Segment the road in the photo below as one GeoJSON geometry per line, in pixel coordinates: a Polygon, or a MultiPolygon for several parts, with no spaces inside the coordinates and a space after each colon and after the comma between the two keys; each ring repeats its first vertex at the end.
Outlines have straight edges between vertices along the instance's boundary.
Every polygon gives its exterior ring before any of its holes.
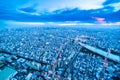
{"type": "Polygon", "coordinates": [[[109,59],[115,62],[116,62],[120,63],[120,57],[111,53],[109,55],[108,52],[106,52],[102,50],[91,46],[83,43],[79,42],[80,45],[85,48],[95,53],[108,58],[109,59]]]}

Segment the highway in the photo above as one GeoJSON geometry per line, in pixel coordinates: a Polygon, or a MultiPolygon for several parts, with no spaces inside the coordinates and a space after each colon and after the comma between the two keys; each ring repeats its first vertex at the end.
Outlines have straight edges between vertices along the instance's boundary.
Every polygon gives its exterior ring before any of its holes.
{"type": "Polygon", "coordinates": [[[110,54],[102,50],[91,46],[83,43],[79,42],[80,45],[85,48],[91,51],[104,57],[106,57],[111,60],[115,62],[116,62],[120,63],[120,56],[115,55],[111,53],[110,54]]]}

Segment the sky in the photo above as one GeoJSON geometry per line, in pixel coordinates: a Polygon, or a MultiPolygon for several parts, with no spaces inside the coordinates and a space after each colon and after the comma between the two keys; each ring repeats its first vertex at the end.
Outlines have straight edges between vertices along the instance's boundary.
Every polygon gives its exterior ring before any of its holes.
{"type": "Polygon", "coordinates": [[[56,24],[56,23],[62,26],[65,25],[70,25],[87,24],[87,25],[94,24],[100,24],[104,25],[108,24],[111,25],[115,24],[116,25],[120,25],[120,0],[0,0],[0,23],[14,23],[16,22],[18,24],[28,23],[29,24],[38,24],[42,25],[47,24],[56,24]]]}

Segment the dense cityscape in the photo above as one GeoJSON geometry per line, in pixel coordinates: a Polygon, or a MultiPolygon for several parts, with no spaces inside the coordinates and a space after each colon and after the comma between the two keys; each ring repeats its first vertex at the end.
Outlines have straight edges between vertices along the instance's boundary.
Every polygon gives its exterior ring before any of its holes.
{"type": "MultiPolygon", "coordinates": [[[[9,75],[8,80],[56,80],[119,80],[120,78],[120,62],[113,61],[104,56],[99,55],[81,46],[79,43],[80,42],[87,45],[92,46],[99,49],[109,53],[110,54],[107,55],[112,54],[116,55],[120,57],[120,39],[119,32],[120,34],[120,29],[119,27],[113,28],[93,28],[85,27],[79,28],[75,27],[75,28],[71,27],[67,28],[68,27],[33,27],[29,28],[4,28],[0,30],[0,60],[0,72],[4,71],[6,67],[14,70],[14,72],[13,73],[9,75]]],[[[3,74],[0,74],[1,77],[2,75],[3,74]]],[[[2,77],[0,79],[1,80],[2,77]]]]}
{"type": "Polygon", "coordinates": [[[120,80],[120,0],[0,0],[0,80],[120,80]]]}

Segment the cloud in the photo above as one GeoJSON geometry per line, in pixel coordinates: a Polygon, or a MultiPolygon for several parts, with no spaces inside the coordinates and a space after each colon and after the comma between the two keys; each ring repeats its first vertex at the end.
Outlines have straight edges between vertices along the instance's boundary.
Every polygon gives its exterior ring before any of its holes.
{"type": "Polygon", "coordinates": [[[117,25],[120,25],[120,22],[116,22],[117,25]]]}
{"type": "Polygon", "coordinates": [[[58,0],[60,1],[52,0],[51,1],[47,0],[46,3],[44,0],[42,3],[38,3],[36,6],[36,8],[40,10],[41,9],[48,10],[49,11],[53,11],[59,9],[68,8],[72,9],[75,8],[79,8],[81,10],[87,10],[94,9],[98,9],[103,7],[103,2],[104,4],[105,0],[83,0],[85,1],[81,0],[73,0],[75,1],[71,0],[58,0]]]}
{"type": "Polygon", "coordinates": [[[10,21],[5,22],[8,24],[17,25],[45,25],[45,23],[41,22],[22,22],[10,21]]]}
{"type": "MultiPolygon", "coordinates": [[[[26,22],[66,22],[66,21],[71,22],[69,21],[73,22],[77,21],[83,23],[97,23],[95,22],[101,23],[105,23],[119,22],[120,20],[120,15],[119,17],[120,11],[120,6],[119,8],[120,3],[115,3],[117,2],[110,3],[113,1],[111,0],[109,1],[110,0],[76,0],[72,1],[74,0],[50,0],[52,1],[48,0],[44,1],[45,0],[24,0],[23,2],[20,0],[13,0],[12,4],[11,2],[10,4],[10,0],[4,0],[7,2],[5,2],[1,0],[2,4],[0,4],[0,20],[10,20],[26,22]],[[94,16],[94,18],[92,17],[90,16],[94,16]],[[107,3],[106,5],[105,2],[107,2],[107,3]]],[[[64,24],[66,25],[68,23],[64,24]]]]}
{"type": "Polygon", "coordinates": [[[105,18],[97,17],[91,17],[94,19],[98,22],[102,24],[105,24],[106,23],[105,18]]]}
{"type": "Polygon", "coordinates": [[[30,7],[26,7],[28,8],[24,8],[18,9],[24,12],[31,13],[36,12],[36,10],[30,7]]]}
{"type": "Polygon", "coordinates": [[[58,22],[73,21],[79,21],[85,23],[95,23],[96,21],[96,20],[102,23],[103,21],[104,23],[104,20],[107,22],[116,22],[120,21],[120,15],[119,17],[120,11],[109,13],[103,12],[95,13],[100,10],[81,10],[77,8],[74,9],[62,9],[51,12],[48,12],[47,14],[35,15],[28,14],[17,12],[5,12],[4,10],[2,11],[1,9],[0,14],[1,12],[0,19],[3,20],[1,19],[6,20],[12,20],[19,21],[38,22],[58,22]],[[90,16],[94,16],[94,18],[92,17],[90,16]],[[105,19],[101,19],[104,18],[105,18],[105,19]]]}
{"type": "Polygon", "coordinates": [[[113,3],[106,6],[109,6],[114,8],[113,12],[114,11],[115,12],[120,10],[120,2],[116,3],[113,3]]]}
{"type": "Polygon", "coordinates": [[[115,12],[120,10],[120,0],[107,0],[103,3],[104,7],[110,7],[114,9],[111,11],[115,12]]]}
{"type": "Polygon", "coordinates": [[[120,2],[120,0],[107,0],[102,4],[106,5],[114,3],[116,3],[120,2]]]}
{"type": "Polygon", "coordinates": [[[33,15],[41,15],[36,11],[37,10],[32,7],[28,7],[26,8],[21,8],[18,10],[17,11],[24,14],[33,15]]]}

